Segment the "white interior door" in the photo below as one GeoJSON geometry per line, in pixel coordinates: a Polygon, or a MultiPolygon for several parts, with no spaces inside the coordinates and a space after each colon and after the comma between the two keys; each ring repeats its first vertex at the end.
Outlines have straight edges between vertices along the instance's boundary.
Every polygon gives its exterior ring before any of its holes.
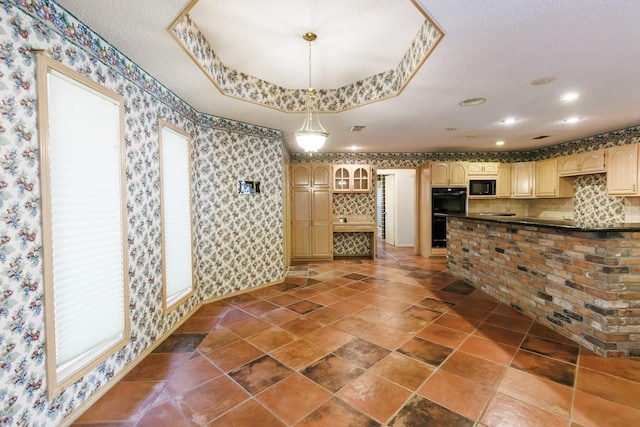
{"type": "Polygon", "coordinates": [[[385,175],[385,190],[384,188],[385,195],[385,242],[388,244],[395,245],[395,237],[396,199],[395,175],[385,175]]]}
{"type": "Polygon", "coordinates": [[[382,180],[376,180],[376,195],[377,227],[377,235],[380,240],[383,236],[383,208],[382,204],[383,196],[382,180]]]}

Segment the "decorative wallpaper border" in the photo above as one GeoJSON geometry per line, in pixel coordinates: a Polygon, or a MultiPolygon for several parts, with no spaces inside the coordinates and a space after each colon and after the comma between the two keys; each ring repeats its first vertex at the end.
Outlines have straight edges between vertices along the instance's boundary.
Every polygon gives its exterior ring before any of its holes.
{"type": "MultiPolygon", "coordinates": [[[[54,2],[47,0],[3,0],[0,9],[0,217],[0,331],[0,424],[23,426],[59,425],[134,361],[201,301],[218,295],[278,279],[283,275],[283,161],[288,155],[282,132],[198,113],[54,2]],[[125,100],[125,142],[130,292],[129,308],[132,330],[130,342],[54,399],[48,399],[44,360],[44,324],[42,284],[38,134],[33,48],[44,48],[53,58],[122,95],[125,100]],[[159,165],[157,135],[159,116],[193,134],[194,200],[197,294],[168,315],[162,314],[160,235],[159,165]],[[261,180],[264,186],[261,196],[242,198],[235,193],[237,179],[261,180]]],[[[440,155],[451,160],[458,154],[383,153],[372,156],[343,154],[319,154],[312,159],[344,158],[346,163],[359,162],[383,166],[415,165],[440,155]]],[[[628,143],[637,141],[638,127],[613,133],[628,143]]],[[[604,137],[604,143],[618,145],[614,137],[604,137]]]]}
{"type": "MultiPolygon", "coordinates": [[[[64,34],[66,41],[73,43],[94,55],[101,62],[142,88],[147,92],[155,96],[172,110],[186,116],[191,121],[197,121],[199,125],[255,136],[285,140],[282,131],[217,117],[198,112],[107,42],[100,36],[79,21],[71,14],[53,1],[47,0],[3,0],[5,10],[14,5],[37,19],[49,22],[60,34],[64,34]]],[[[50,40],[50,29],[38,21],[35,26],[43,41],[50,40]]],[[[27,29],[22,27],[21,19],[17,18],[12,22],[14,34],[26,34],[27,29]]],[[[49,54],[59,62],[65,53],[58,50],[53,50],[49,54]]],[[[89,74],[91,70],[80,70],[84,74],[89,74]]]]}
{"type": "Polygon", "coordinates": [[[275,130],[198,113],[54,2],[45,0],[6,0],[0,6],[0,213],[4,225],[0,229],[0,356],[0,424],[22,426],[57,426],[125,369],[202,301],[225,293],[279,280],[284,276],[283,185],[283,160],[288,154],[281,132],[275,130]],[[39,165],[34,49],[42,49],[54,59],[124,97],[127,218],[128,225],[130,341],[126,345],[55,398],[48,400],[44,358],[44,323],[41,253],[39,165]],[[192,134],[194,191],[194,260],[196,264],[196,294],[166,316],[162,309],[158,125],[160,117],[192,134]],[[238,174],[243,178],[254,177],[263,183],[265,192],[258,197],[240,199],[236,194],[238,174]]]}
{"type": "MultiPolygon", "coordinates": [[[[65,40],[85,49],[93,55],[102,63],[109,66],[125,77],[156,96],[173,110],[186,116],[191,120],[195,120],[196,111],[120,52],[63,8],[51,0],[3,0],[5,10],[9,10],[12,6],[16,7],[37,19],[34,28],[42,41],[49,41],[51,29],[45,26],[42,21],[46,21],[54,27],[57,32],[64,35],[65,40]]],[[[16,17],[12,23],[14,33],[22,35],[27,33],[28,29],[23,27],[20,19],[16,17]]],[[[63,55],[64,52],[52,51],[51,56],[58,60],[57,56],[63,55]]],[[[37,45],[32,48],[39,48],[37,45]]]]}
{"type": "Polygon", "coordinates": [[[640,125],[624,129],[609,132],[577,140],[529,151],[487,152],[453,152],[449,153],[433,152],[362,153],[337,153],[321,152],[312,154],[300,152],[291,153],[291,163],[307,163],[314,162],[340,164],[371,164],[375,167],[416,167],[427,162],[442,161],[500,162],[511,163],[540,160],[625,145],[640,143],[640,125]]]}
{"type": "MultiPolygon", "coordinates": [[[[305,112],[306,89],[289,89],[230,68],[224,65],[189,14],[185,14],[169,31],[216,87],[225,95],[286,112],[295,113],[305,112]]],[[[427,17],[419,28],[415,37],[396,68],[384,71],[336,89],[317,89],[317,107],[320,112],[339,112],[398,95],[408,83],[444,36],[443,32],[427,17]]],[[[421,10],[417,13],[427,14],[421,10]]]]}

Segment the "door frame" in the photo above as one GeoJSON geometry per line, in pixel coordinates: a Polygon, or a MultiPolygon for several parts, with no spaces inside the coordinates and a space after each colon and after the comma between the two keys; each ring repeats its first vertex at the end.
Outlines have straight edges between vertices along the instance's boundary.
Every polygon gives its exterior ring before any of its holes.
{"type": "MultiPolygon", "coordinates": [[[[390,170],[388,171],[401,170],[410,170],[414,171],[414,255],[420,255],[420,233],[422,222],[420,218],[420,204],[421,200],[420,195],[422,190],[421,179],[419,179],[420,175],[420,166],[390,166],[388,167],[380,167],[373,170],[377,180],[378,171],[383,171],[390,170]]],[[[377,191],[375,197],[376,212],[377,214],[378,198],[377,191]]],[[[376,225],[377,223],[377,217],[376,219],[376,225]]]]}

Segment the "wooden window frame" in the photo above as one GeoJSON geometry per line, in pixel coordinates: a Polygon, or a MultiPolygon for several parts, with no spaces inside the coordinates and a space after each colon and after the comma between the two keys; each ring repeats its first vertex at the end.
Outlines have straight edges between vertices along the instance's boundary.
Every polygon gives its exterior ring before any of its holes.
{"type": "Polygon", "coordinates": [[[159,155],[160,171],[161,213],[162,274],[163,310],[165,315],[176,309],[185,301],[194,295],[195,291],[194,285],[195,279],[193,235],[192,206],[192,176],[191,172],[192,168],[191,153],[191,135],[187,132],[183,130],[163,119],[159,119],[158,124],[159,155]],[[167,237],[166,229],[167,225],[165,216],[166,208],[166,191],[164,171],[163,132],[165,128],[185,138],[185,142],[187,145],[188,171],[189,215],[189,240],[191,263],[191,282],[187,292],[179,293],[177,299],[169,301],[168,295],[167,274],[167,264],[166,235],[167,237]]]}
{"type": "Polygon", "coordinates": [[[123,97],[39,52],[36,59],[36,79],[38,99],[38,123],[40,162],[41,207],[43,255],[43,270],[45,305],[44,313],[45,325],[47,387],[49,398],[53,398],[91,371],[127,344],[130,338],[128,262],[128,237],[126,199],[126,186],[124,142],[124,97],[123,97]],[[113,101],[118,108],[119,140],[117,150],[119,173],[120,210],[119,214],[122,246],[123,326],[121,337],[111,342],[106,342],[96,346],[66,364],[64,371],[60,370],[57,365],[56,336],[53,237],[53,229],[51,171],[49,113],[49,74],[53,70],[79,86],[94,92],[113,101]]]}

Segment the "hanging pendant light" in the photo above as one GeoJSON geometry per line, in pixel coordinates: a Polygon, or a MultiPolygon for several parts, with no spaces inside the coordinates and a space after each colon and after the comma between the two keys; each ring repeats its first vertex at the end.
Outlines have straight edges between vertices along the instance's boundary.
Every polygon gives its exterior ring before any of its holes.
{"type": "Polygon", "coordinates": [[[293,133],[298,144],[307,152],[317,152],[324,144],[329,134],[320,123],[316,107],[316,91],[312,88],[311,73],[311,42],[317,39],[317,34],[310,32],[303,34],[303,39],[308,42],[309,84],[306,96],[306,114],[304,122],[300,129],[293,133]]]}

